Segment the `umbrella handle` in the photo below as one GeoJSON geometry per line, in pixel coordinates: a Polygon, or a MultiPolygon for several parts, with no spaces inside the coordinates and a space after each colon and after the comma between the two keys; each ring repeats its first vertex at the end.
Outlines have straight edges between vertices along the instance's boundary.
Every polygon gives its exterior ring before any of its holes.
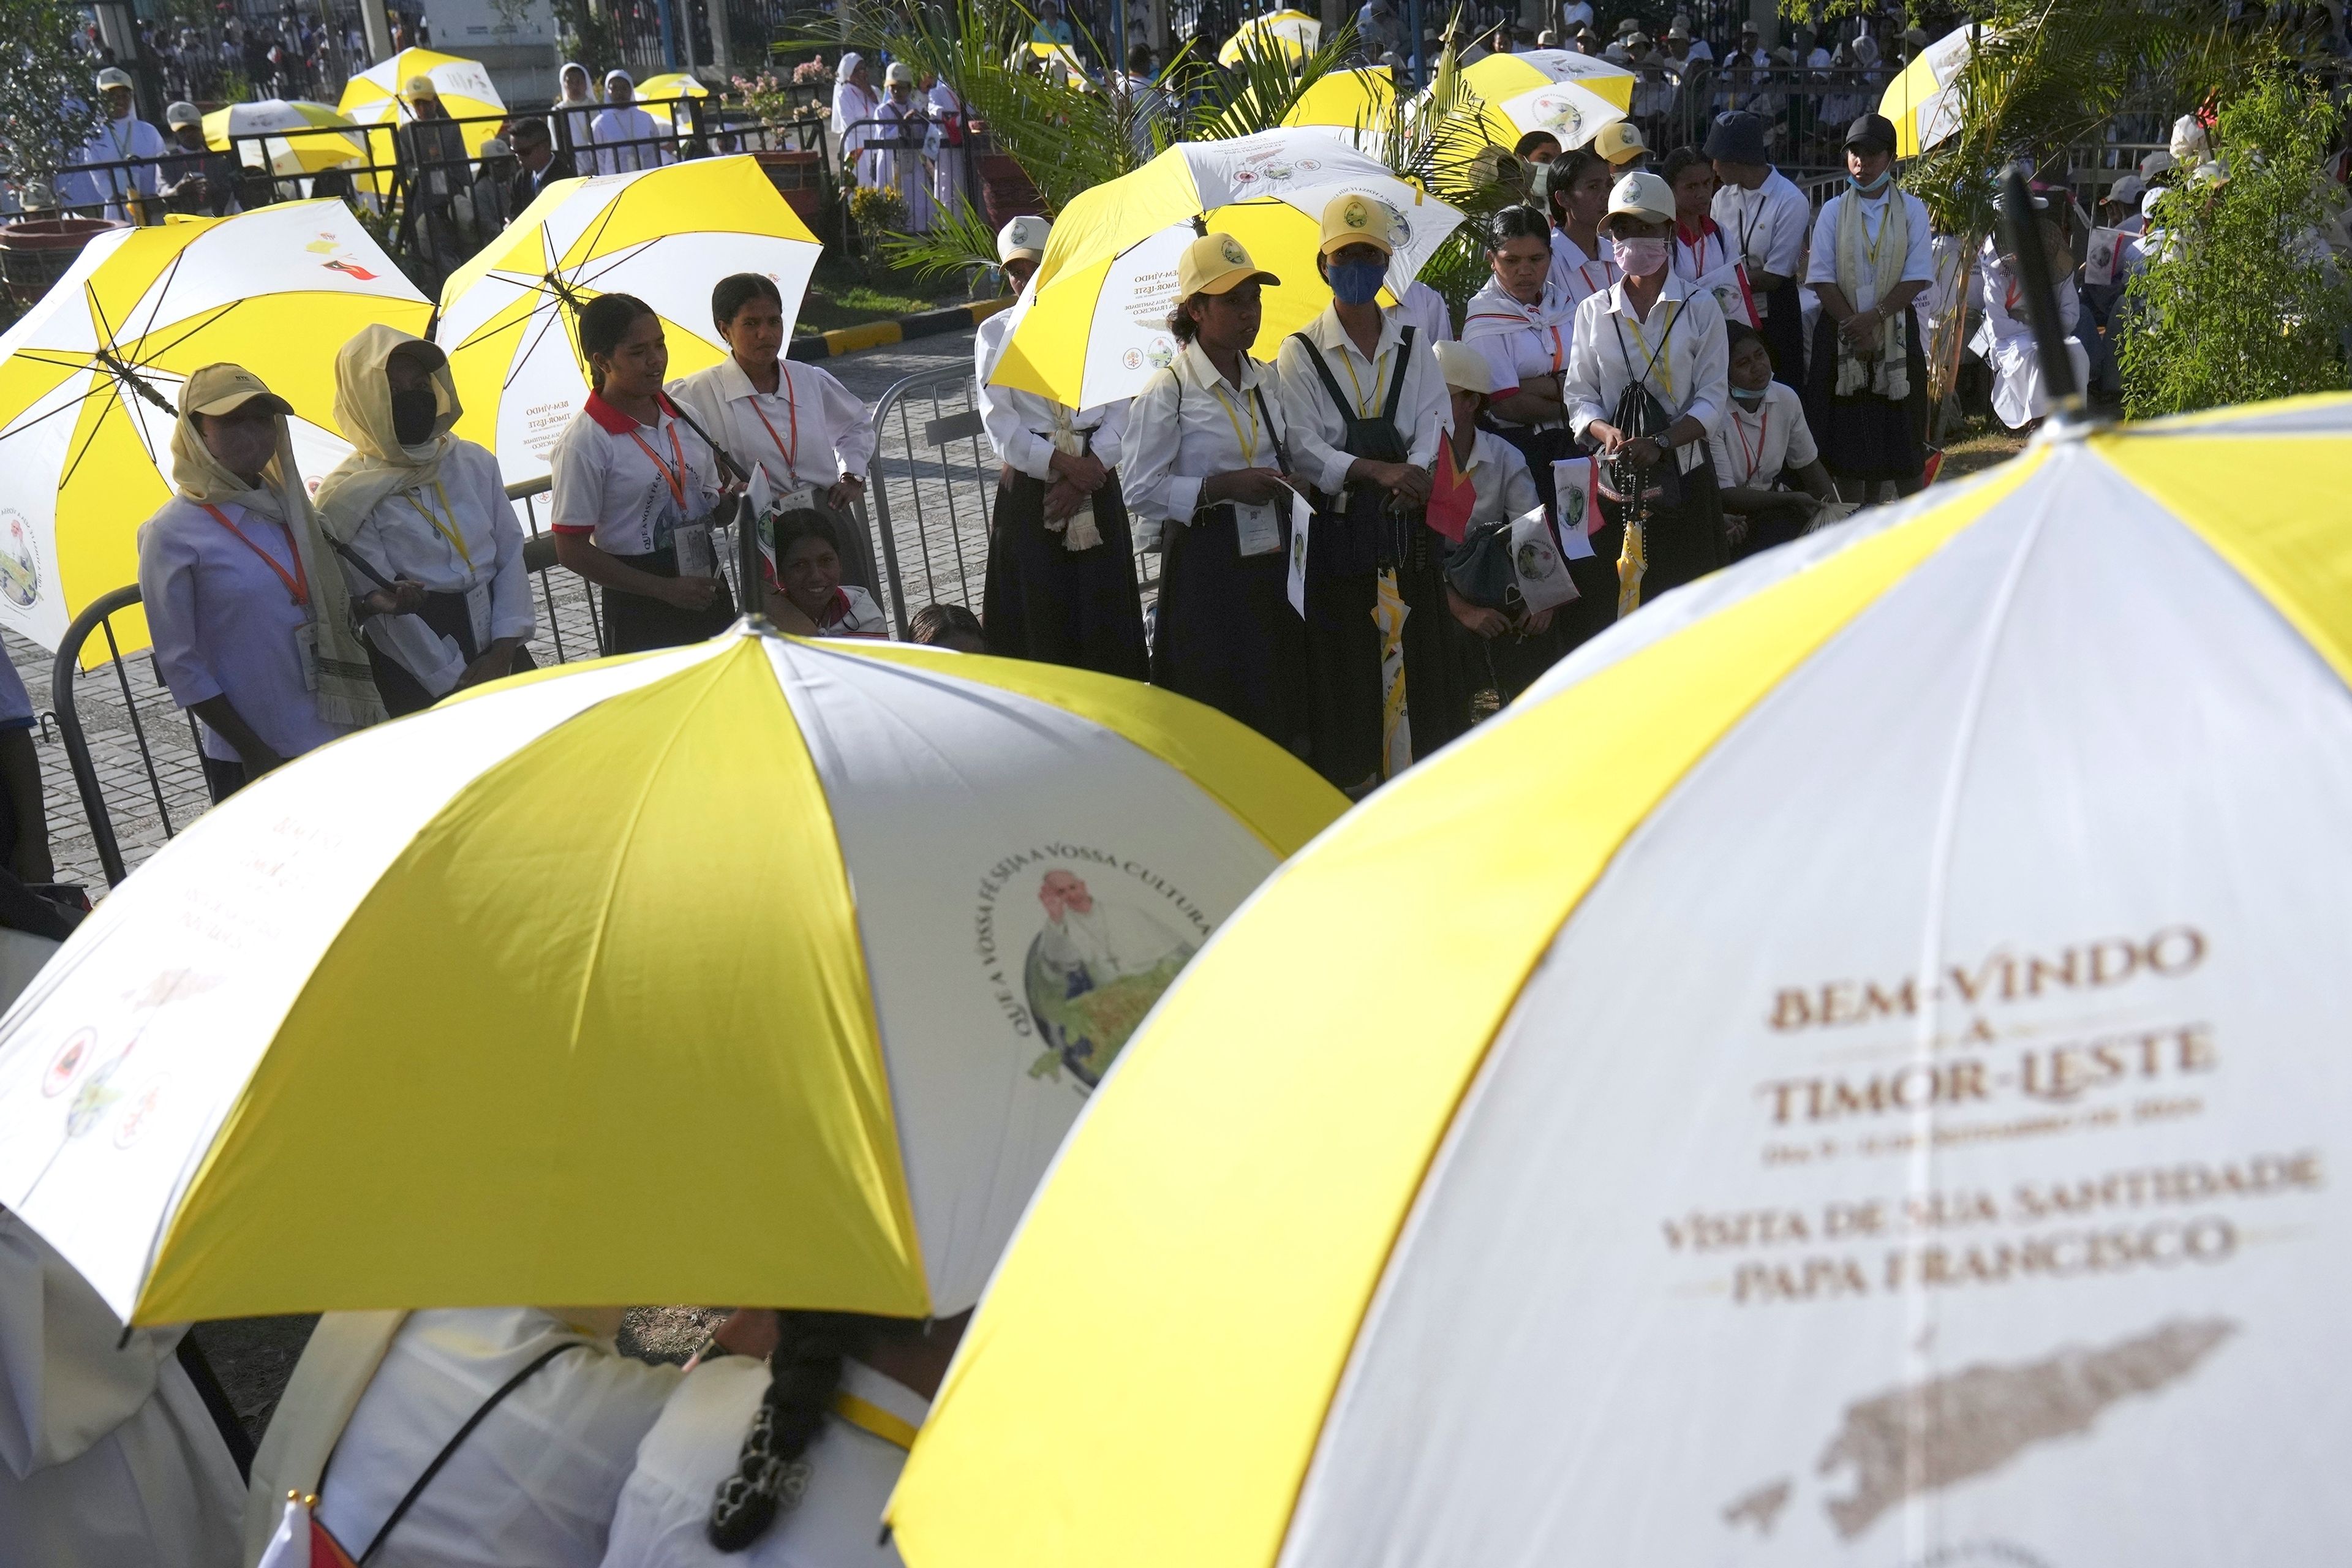
{"type": "Polygon", "coordinates": [[[2031,309],[2032,331],[2044,384],[2049,388],[2053,407],[2068,416],[2080,410],[2081,393],[2058,321],[2051,268],[2035,220],[2030,191],[2022,170],[2013,163],[2003,175],[2000,204],[2005,229],[2015,255],[2014,262],[2021,291],[2031,309]]]}

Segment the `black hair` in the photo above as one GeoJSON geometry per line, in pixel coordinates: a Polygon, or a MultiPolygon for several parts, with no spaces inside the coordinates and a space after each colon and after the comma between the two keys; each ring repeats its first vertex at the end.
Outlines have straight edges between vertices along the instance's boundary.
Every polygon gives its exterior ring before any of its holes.
{"type": "Polygon", "coordinates": [[[1534,238],[1549,245],[1550,226],[1544,215],[1530,207],[1521,205],[1507,208],[1498,215],[1495,226],[1492,249],[1499,253],[1511,239],[1534,238]]]}
{"type": "Polygon", "coordinates": [[[545,121],[535,117],[528,117],[513,122],[510,144],[529,143],[535,144],[551,142],[551,134],[545,121]]]}
{"type": "Polygon", "coordinates": [[[922,1321],[843,1312],[779,1311],[779,1340],[769,1358],[770,1381],[740,1452],[737,1467],[718,1487],[706,1525],[707,1539],[720,1553],[742,1552],[757,1542],[781,1513],[798,1504],[804,1470],[797,1462],[819,1432],[839,1390],[844,1361],[866,1352],[878,1342],[903,1337],[922,1328],[922,1321]]]}
{"type": "Polygon", "coordinates": [[[1513,146],[1514,154],[1523,159],[1545,142],[1549,142],[1557,151],[1561,145],[1559,140],[1552,132],[1542,130],[1527,132],[1513,146]]]}
{"type": "Polygon", "coordinates": [[[1128,56],[1127,67],[1130,73],[1139,73],[1150,70],[1154,52],[1149,44],[1139,43],[1130,47],[1128,56]]]}
{"type": "Polygon", "coordinates": [[[1696,165],[1707,165],[1711,171],[1711,163],[1697,147],[1687,145],[1678,147],[1665,156],[1661,170],[1661,176],[1671,189],[1683,171],[1696,165]]]}
{"type": "Polygon", "coordinates": [[[789,547],[804,538],[816,538],[829,545],[838,553],[842,548],[839,532],[832,520],[820,511],[809,507],[782,511],[776,517],[773,527],[774,557],[780,568],[789,547]]]}
{"type": "Polygon", "coordinates": [[[723,328],[732,321],[744,306],[755,299],[764,298],[782,309],[781,291],[773,279],[763,274],[744,272],[725,277],[714,287],[711,306],[715,326],[723,328]]]}
{"type": "Polygon", "coordinates": [[[1186,307],[1207,296],[1200,294],[1180,299],[1169,320],[1168,330],[1180,344],[1190,344],[1198,337],[1199,327],[1186,307]]]}
{"type": "Polygon", "coordinates": [[[600,393],[604,383],[603,373],[594,366],[597,356],[611,357],[638,320],[656,314],[649,305],[633,295],[614,292],[599,295],[577,311],[577,332],[582,355],[590,363],[592,386],[600,393]]]}
{"type": "Polygon", "coordinates": [[[909,637],[917,644],[936,644],[943,642],[948,636],[960,633],[977,638],[984,637],[982,623],[968,607],[955,604],[933,603],[918,611],[909,623],[909,637]]]}

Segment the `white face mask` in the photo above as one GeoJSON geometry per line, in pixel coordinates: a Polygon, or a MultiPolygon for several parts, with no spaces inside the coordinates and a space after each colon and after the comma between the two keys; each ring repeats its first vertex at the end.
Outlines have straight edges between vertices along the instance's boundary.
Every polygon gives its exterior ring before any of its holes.
{"type": "Polygon", "coordinates": [[[1620,271],[1627,276],[1646,277],[1663,268],[1668,262],[1667,242],[1661,237],[1612,237],[1613,258],[1620,271]]]}

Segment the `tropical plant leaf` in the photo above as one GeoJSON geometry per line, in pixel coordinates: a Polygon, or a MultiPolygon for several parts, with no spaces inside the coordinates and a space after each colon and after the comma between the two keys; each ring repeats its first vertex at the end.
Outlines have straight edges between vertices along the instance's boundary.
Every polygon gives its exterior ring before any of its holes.
{"type": "Polygon", "coordinates": [[[892,265],[927,281],[961,277],[968,281],[977,273],[999,267],[994,229],[968,201],[960,199],[951,209],[943,205],[936,208],[932,226],[927,234],[891,233],[882,240],[880,249],[892,265]]]}

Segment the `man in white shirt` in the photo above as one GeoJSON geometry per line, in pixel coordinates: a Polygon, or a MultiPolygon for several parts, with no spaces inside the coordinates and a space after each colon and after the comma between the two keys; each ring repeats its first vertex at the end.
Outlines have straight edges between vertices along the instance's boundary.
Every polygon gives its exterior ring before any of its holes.
{"type": "Polygon", "coordinates": [[[137,163],[131,167],[89,168],[87,172],[68,172],[58,182],[59,202],[65,206],[91,207],[105,203],[105,216],[115,220],[154,221],[148,200],[157,195],[158,161],[169,152],[161,132],[133,113],[133,79],[121,68],[110,67],[98,74],[97,86],[107,110],[108,120],[74,156],[73,164],[85,166],[137,163]]]}
{"type": "MultiPolygon", "coordinates": [[[[1148,668],[1130,521],[1118,478],[1129,407],[1125,400],[1076,411],[1040,395],[990,384],[1017,312],[1003,310],[982,323],[975,336],[975,388],[984,429],[1003,465],[992,518],[982,620],[990,651],[1143,679],[1148,668]]],[[[1008,283],[1024,290],[1044,255],[1051,226],[1044,217],[1024,215],[1009,221],[998,234],[998,252],[1008,283]]]]}
{"type": "Polygon", "coordinates": [[[1821,462],[1796,389],[1775,378],[1766,341],[1753,329],[1737,321],[1729,324],[1728,402],[1709,439],[1726,518],[1727,535],[1734,561],[1809,532],[1839,500],[1833,483],[1821,462]],[[1784,477],[1794,477],[1802,489],[1779,489],[1784,477]]]}
{"type": "Polygon", "coordinates": [[[1309,759],[1337,788],[1360,795],[1381,779],[1383,689],[1381,637],[1373,618],[1381,572],[1393,570],[1424,503],[1447,395],[1431,346],[1401,313],[1376,303],[1393,256],[1390,214],[1378,199],[1349,192],[1333,199],[1324,209],[1318,268],[1333,291],[1333,305],[1279,345],[1276,364],[1294,462],[1312,489],[1317,508],[1305,571],[1307,643],[1313,743],[1309,759]]]}
{"type": "Polygon", "coordinates": [[[1822,303],[1807,372],[1807,414],[1825,462],[1848,498],[1870,500],[1880,484],[1891,484],[1898,494],[1910,495],[1923,485],[1927,389],[1924,348],[1914,302],[1934,281],[1929,219],[1921,200],[1893,184],[1895,127],[1883,116],[1867,113],[1852,122],[1845,136],[1848,187],[1825,204],[1815,221],[1805,281],[1822,303]]]}
{"type": "Polygon", "coordinates": [[[1771,350],[1776,377],[1793,387],[1801,385],[1803,364],[1802,310],[1798,279],[1812,214],[1803,193],[1770,164],[1762,119],[1751,113],[1733,112],[1716,117],[1703,147],[1721,183],[1711,204],[1713,216],[1745,261],[1759,328],[1771,350]]]}

